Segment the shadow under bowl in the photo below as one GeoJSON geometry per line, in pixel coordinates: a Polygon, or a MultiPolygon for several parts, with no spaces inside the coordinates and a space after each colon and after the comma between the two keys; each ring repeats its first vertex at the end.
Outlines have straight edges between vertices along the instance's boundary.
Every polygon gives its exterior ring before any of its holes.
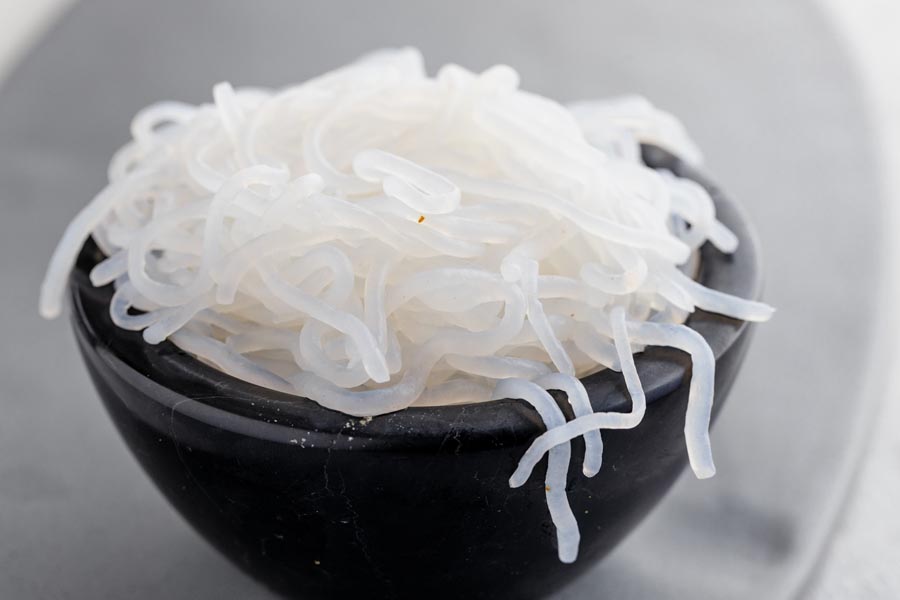
{"type": "MultiPolygon", "coordinates": [[[[573,565],[558,561],[554,528],[545,503],[543,461],[523,488],[511,489],[507,483],[525,449],[545,429],[537,413],[524,401],[510,399],[481,404],[409,409],[369,419],[354,418],[325,408],[310,400],[273,391],[227,376],[166,342],[148,346],[139,333],[117,329],[107,314],[112,287],[93,288],[86,275],[102,256],[90,241],[83,250],[70,281],[73,325],[81,353],[104,404],[126,444],[161,491],[195,529],[238,566],[279,593],[296,598],[538,598],[560,589],[613,549],[665,494],[687,464],[683,430],[690,375],[689,357],[672,349],[652,347],[635,357],[649,403],[643,423],[631,431],[604,431],[603,469],[593,479],[582,476],[583,443],[574,441],[567,492],[581,531],[580,556],[573,565]]],[[[712,193],[719,219],[739,237],[740,247],[733,255],[724,255],[707,244],[702,249],[698,279],[708,287],[747,298],[759,298],[762,274],[755,239],[739,207],[723,196],[708,180],[668,153],[652,147],[644,147],[645,163],[698,181],[712,193]]],[[[749,324],[698,310],[687,323],[705,337],[716,357],[716,413],[737,375],[749,338],[749,324]]],[[[629,411],[630,404],[621,373],[605,370],[583,379],[595,411],[629,411]]],[[[571,413],[561,394],[556,398],[570,419],[571,413]]]]}

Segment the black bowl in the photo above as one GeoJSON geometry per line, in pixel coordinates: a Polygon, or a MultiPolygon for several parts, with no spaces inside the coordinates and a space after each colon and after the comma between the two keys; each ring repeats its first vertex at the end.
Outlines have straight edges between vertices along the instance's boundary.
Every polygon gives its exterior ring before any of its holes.
{"type": "MultiPolygon", "coordinates": [[[[80,350],[105,406],[130,449],[167,498],[206,539],[248,573],[284,595],[301,598],[538,598],[562,587],[613,549],[664,495],[687,464],[683,432],[690,371],[688,356],[672,349],[651,348],[635,357],[649,406],[643,422],[634,430],[604,432],[604,468],[591,480],[579,473],[584,444],[575,441],[567,494],[581,529],[580,556],[575,564],[561,564],[545,499],[542,462],[525,486],[512,490],[507,483],[525,449],[544,429],[537,413],[526,402],[512,399],[474,405],[410,409],[364,420],[329,410],[312,401],[265,389],[224,375],[167,342],[151,347],[139,335],[115,327],[107,314],[112,288],[92,288],[86,274],[101,257],[95,245],[86,244],[71,278],[72,319],[80,350]]],[[[727,256],[706,245],[701,251],[700,279],[706,286],[748,298],[758,298],[761,289],[760,264],[754,238],[740,210],[704,178],[665,151],[645,147],[644,162],[697,180],[713,193],[719,218],[736,233],[741,242],[737,253],[727,256]]],[[[744,356],[750,333],[749,324],[699,311],[687,323],[705,337],[716,355],[716,410],[722,405],[744,356]]],[[[630,404],[621,375],[608,369],[584,379],[595,411],[629,411],[630,404]]],[[[558,396],[562,409],[571,417],[567,404],[558,396]]]]}

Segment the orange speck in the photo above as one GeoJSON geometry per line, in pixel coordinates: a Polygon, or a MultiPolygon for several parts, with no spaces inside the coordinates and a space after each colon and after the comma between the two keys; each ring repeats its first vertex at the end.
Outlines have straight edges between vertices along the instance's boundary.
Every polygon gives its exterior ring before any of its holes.
{"type": "Polygon", "coordinates": [[[545,485],[545,491],[547,492],[551,491],[551,487],[549,485],[545,485]]]}
{"type": "Polygon", "coordinates": [[[425,216],[421,215],[420,216],[418,219],[418,223],[422,223],[425,219],[425,216]]]}

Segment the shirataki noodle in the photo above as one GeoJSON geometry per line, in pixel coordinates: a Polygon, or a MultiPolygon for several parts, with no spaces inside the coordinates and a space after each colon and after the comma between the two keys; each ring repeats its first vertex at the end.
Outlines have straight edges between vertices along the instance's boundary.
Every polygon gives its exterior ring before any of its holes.
{"type": "Polygon", "coordinates": [[[132,139],[111,159],[108,186],[71,222],[53,256],[41,291],[40,312],[47,318],[60,314],[67,277],[84,242],[91,236],[107,257],[89,273],[94,286],[115,285],[109,313],[117,327],[142,332],[147,344],[169,341],[224,372],[258,385],[310,398],[326,407],[355,416],[378,415],[408,407],[521,398],[537,410],[548,429],[527,450],[509,485],[523,486],[537,463],[547,454],[546,499],[557,532],[560,561],[576,560],[580,534],[565,493],[572,438],[585,436],[584,474],[590,478],[602,468],[603,429],[629,429],[641,423],[646,403],[632,355],[648,346],[670,346],[688,353],[693,361],[685,434],[690,464],[699,478],[715,474],[708,434],[714,379],[715,357],[702,337],[682,323],[698,308],[753,322],[769,319],[771,307],[709,290],[680,270],[704,242],[731,253],[739,240],[716,219],[713,202],[702,186],[642,164],[640,143],[659,145],[696,164],[701,156],[676,119],[637,97],[565,105],[519,89],[516,71],[501,65],[477,74],[451,64],[429,78],[417,50],[382,51],[302,84],[275,91],[216,85],[212,104],[159,103],[140,111],[131,125],[132,139]],[[629,413],[595,413],[578,378],[604,368],[621,371],[634,407],[629,413]],[[568,422],[548,391],[564,391],[576,417],[568,422]]]}

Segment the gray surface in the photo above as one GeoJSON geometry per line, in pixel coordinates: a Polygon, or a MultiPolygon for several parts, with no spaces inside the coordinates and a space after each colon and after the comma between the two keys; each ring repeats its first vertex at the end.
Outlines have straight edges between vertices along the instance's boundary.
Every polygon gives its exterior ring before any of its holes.
{"type": "Polygon", "coordinates": [[[300,80],[376,46],[410,44],[422,47],[431,68],[450,60],[477,68],[504,61],[520,69],[525,87],[567,100],[636,90],[681,115],[707,154],[711,172],[746,204],[758,227],[768,261],[768,299],[780,309],[773,322],[760,328],[746,367],[713,435],[719,476],[704,483],[685,476],[670,497],[605,563],[561,595],[567,599],[595,597],[602,591],[615,598],[774,598],[808,563],[826,523],[828,500],[840,496],[854,440],[843,434],[868,410],[866,398],[856,398],[872,323],[871,299],[852,290],[871,290],[877,279],[879,208],[868,138],[861,124],[862,107],[847,60],[813,6],[800,2],[711,3],[694,0],[668,4],[646,0],[621,3],[570,2],[552,10],[543,2],[411,2],[367,3],[334,2],[321,9],[289,2],[244,3],[126,2],[109,0],[79,4],[0,89],[0,252],[5,286],[0,301],[0,371],[3,413],[0,419],[0,598],[266,598],[270,596],[209,549],[173,512],[140,471],[116,435],[93,393],[64,322],[43,323],[36,317],[35,300],[45,262],[66,221],[103,185],[106,160],[124,139],[131,114],[151,99],[204,100],[215,81],[271,85],[300,80]],[[856,410],[840,412],[850,398],[856,410]]]}

